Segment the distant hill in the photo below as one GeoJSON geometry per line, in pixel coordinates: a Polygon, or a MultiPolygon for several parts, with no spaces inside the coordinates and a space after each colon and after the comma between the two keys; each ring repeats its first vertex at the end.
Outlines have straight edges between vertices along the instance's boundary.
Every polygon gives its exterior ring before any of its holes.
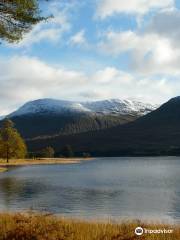
{"type": "Polygon", "coordinates": [[[87,102],[81,102],[67,101],[51,99],[40,99],[34,101],[28,102],[21,107],[16,111],[12,113],[7,116],[9,118],[15,123],[15,127],[19,130],[22,136],[26,139],[43,139],[67,135],[72,135],[92,131],[98,131],[104,129],[106,129],[133,121],[157,108],[156,105],[142,103],[137,101],[125,100],[114,99],[101,101],[87,102]]]}
{"type": "Polygon", "coordinates": [[[28,141],[29,149],[36,150],[44,146],[49,145],[54,147],[57,152],[61,145],[69,144],[73,147],[76,152],[89,152],[93,155],[100,156],[111,156],[134,155],[180,155],[180,97],[177,97],[170,100],[164,104],[156,110],[146,115],[139,118],[135,121],[122,125],[115,126],[108,129],[104,129],[99,131],[89,132],[74,135],[64,136],[55,137],[55,138],[44,139],[33,141],[28,141]]]}

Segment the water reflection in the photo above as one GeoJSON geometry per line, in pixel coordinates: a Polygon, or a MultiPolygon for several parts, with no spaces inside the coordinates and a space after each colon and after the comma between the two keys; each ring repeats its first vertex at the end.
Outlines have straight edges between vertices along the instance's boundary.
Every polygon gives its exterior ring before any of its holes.
{"type": "Polygon", "coordinates": [[[26,180],[20,180],[15,177],[6,177],[8,178],[4,178],[0,179],[0,203],[4,205],[6,209],[7,209],[12,206],[17,202],[29,200],[31,198],[35,198],[39,195],[38,194],[43,192],[47,188],[42,183],[38,183],[26,180]],[[3,204],[2,202],[3,199],[3,204]]]}

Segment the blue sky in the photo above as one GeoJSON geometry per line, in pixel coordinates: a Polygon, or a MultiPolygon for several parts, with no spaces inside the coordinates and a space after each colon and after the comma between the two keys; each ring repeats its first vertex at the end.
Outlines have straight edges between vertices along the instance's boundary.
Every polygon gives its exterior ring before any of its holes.
{"type": "Polygon", "coordinates": [[[82,1],[74,0],[54,0],[47,2],[41,2],[40,8],[45,16],[53,14],[54,18],[36,25],[18,44],[10,44],[3,42],[0,46],[0,67],[1,71],[0,86],[0,93],[1,101],[0,114],[6,114],[12,111],[27,101],[47,97],[60,99],[79,100],[83,101],[114,98],[123,98],[137,99],[144,102],[161,103],[179,94],[180,88],[180,28],[180,0],[166,0],[86,0],[82,1]]]}

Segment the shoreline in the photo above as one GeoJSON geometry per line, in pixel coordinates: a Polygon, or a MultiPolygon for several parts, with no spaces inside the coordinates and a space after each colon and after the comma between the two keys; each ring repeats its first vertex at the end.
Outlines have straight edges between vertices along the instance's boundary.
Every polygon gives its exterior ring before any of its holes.
{"type": "Polygon", "coordinates": [[[0,173],[6,172],[7,170],[7,168],[5,167],[0,167],[0,173]]]}
{"type": "Polygon", "coordinates": [[[67,164],[77,164],[84,161],[89,161],[94,159],[92,158],[40,158],[36,159],[13,159],[9,160],[9,163],[5,162],[7,161],[3,159],[0,159],[0,172],[7,168],[7,167],[22,166],[40,165],[44,165],[67,164]]]}

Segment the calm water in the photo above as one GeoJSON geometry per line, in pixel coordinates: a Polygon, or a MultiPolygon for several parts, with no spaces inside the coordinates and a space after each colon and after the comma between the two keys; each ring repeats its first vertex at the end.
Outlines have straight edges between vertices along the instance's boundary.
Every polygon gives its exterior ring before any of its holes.
{"type": "Polygon", "coordinates": [[[26,209],[43,210],[74,217],[97,218],[106,218],[117,219],[126,218],[153,219],[180,221],[180,158],[170,157],[162,157],[158,158],[112,158],[98,159],[91,161],[83,162],[79,164],[42,166],[33,166],[13,168],[7,172],[0,174],[0,210],[22,210],[26,209]]]}

